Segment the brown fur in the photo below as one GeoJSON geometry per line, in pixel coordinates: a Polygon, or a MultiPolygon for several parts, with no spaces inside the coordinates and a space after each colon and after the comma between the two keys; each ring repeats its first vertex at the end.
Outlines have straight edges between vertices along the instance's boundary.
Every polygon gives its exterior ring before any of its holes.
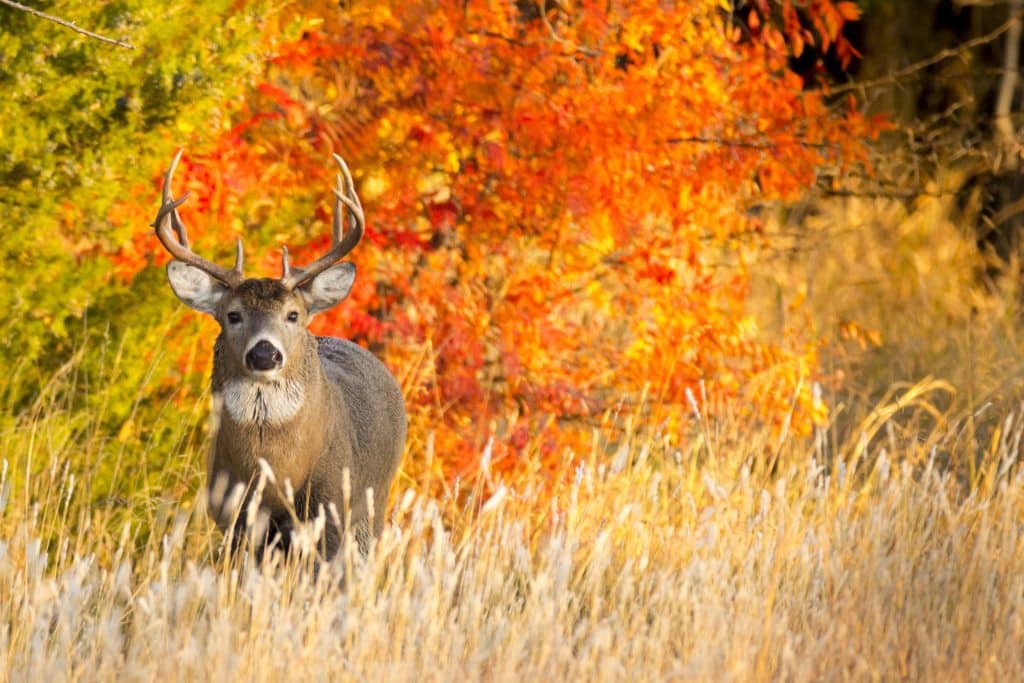
{"type": "Polygon", "coordinates": [[[278,280],[256,279],[245,281],[221,297],[215,315],[223,327],[215,345],[212,388],[216,405],[221,406],[208,469],[212,516],[226,532],[236,516],[235,539],[245,536],[245,509],[229,509],[221,492],[239,485],[246,488],[244,503],[248,503],[263,460],[268,464],[278,485],[267,484],[260,507],[270,518],[270,534],[278,533],[280,544],[287,548],[292,521],[291,505],[300,519],[315,517],[323,507],[328,519],[322,550],[328,559],[337,551],[343,529],[332,524],[328,506],[333,504],[344,521],[345,514],[344,470],[349,469],[351,483],[350,508],[353,532],[363,548],[369,534],[378,535],[382,531],[388,491],[403,452],[406,434],[406,417],[402,395],[396,380],[379,360],[357,344],[331,337],[314,337],[305,327],[309,317],[300,292],[290,292],[278,280]],[[269,329],[282,342],[287,358],[277,381],[299,383],[305,395],[298,410],[285,422],[262,419],[240,421],[223,407],[226,387],[244,375],[243,345],[269,329]],[[228,311],[242,311],[245,323],[231,326],[225,322],[228,311]],[[284,482],[288,480],[296,493],[295,501],[285,501],[284,482]],[[366,490],[373,489],[373,517],[371,529],[366,490]],[[288,311],[300,312],[298,324],[285,322],[288,311]]]}

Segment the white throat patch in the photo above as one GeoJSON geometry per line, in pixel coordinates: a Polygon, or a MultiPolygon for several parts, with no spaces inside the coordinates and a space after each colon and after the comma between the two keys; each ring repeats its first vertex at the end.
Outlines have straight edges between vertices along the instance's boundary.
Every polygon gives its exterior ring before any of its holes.
{"type": "Polygon", "coordinates": [[[233,380],[226,383],[223,390],[223,404],[232,419],[239,424],[262,424],[281,425],[294,417],[301,407],[305,397],[302,384],[292,380],[282,380],[264,383],[246,380],[233,380]]]}

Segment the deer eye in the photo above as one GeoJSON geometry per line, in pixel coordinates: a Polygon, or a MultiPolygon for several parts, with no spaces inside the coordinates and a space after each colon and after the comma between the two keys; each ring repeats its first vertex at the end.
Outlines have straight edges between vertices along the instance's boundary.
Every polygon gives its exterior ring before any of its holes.
{"type": "Polygon", "coordinates": [[[292,311],[287,314],[287,322],[297,322],[299,316],[297,311],[292,311]]]}
{"type": "Polygon", "coordinates": [[[227,321],[232,325],[240,323],[242,320],[242,314],[236,311],[232,311],[227,314],[227,321]]]}

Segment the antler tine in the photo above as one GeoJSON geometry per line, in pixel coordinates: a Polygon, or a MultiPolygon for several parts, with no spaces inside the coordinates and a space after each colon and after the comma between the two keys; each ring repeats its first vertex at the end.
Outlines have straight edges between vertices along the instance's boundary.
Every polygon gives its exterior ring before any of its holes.
{"type": "Polygon", "coordinates": [[[335,202],[332,223],[332,246],[337,244],[341,239],[344,232],[344,228],[341,208],[342,204],[342,195],[338,193],[342,190],[342,180],[340,174],[337,177],[337,187],[332,189],[335,195],[335,202]]]}
{"type": "Polygon", "coordinates": [[[343,230],[343,223],[341,215],[341,205],[345,204],[350,209],[349,216],[352,230],[357,227],[357,221],[363,221],[364,219],[361,201],[355,191],[354,184],[351,173],[344,159],[337,154],[332,154],[334,159],[342,172],[336,176],[337,186],[334,190],[336,197],[333,220],[333,243],[337,243],[341,239],[343,230]],[[348,196],[342,196],[342,191],[348,196]]]}
{"type": "MultiPolygon", "coordinates": [[[[363,212],[360,206],[348,196],[342,194],[338,189],[333,189],[336,198],[335,213],[336,216],[341,213],[340,209],[343,204],[348,210],[350,222],[350,228],[349,232],[358,228],[364,220],[363,212]]],[[[342,230],[337,230],[333,241],[335,243],[342,238],[342,230]]],[[[341,223],[341,219],[336,219],[336,223],[341,223]]]]}
{"type": "Polygon", "coordinates": [[[156,235],[163,245],[174,258],[205,272],[228,287],[234,287],[244,279],[243,270],[243,249],[241,239],[237,242],[235,267],[230,271],[195,254],[189,247],[186,228],[177,213],[177,208],[184,203],[188,196],[187,191],[181,198],[175,199],[171,192],[171,183],[174,173],[184,150],[178,149],[165,175],[162,191],[162,204],[152,225],[156,230],[156,235]],[[177,235],[177,241],[171,231],[177,235]]]}
{"type": "Polygon", "coordinates": [[[236,253],[235,264],[232,272],[236,274],[239,281],[244,279],[243,269],[244,253],[243,243],[241,238],[236,238],[236,253]]]}
{"type": "MultiPolygon", "coordinates": [[[[173,228],[178,237],[180,243],[186,248],[190,248],[186,229],[176,209],[171,213],[172,225],[173,228]]],[[[183,195],[183,199],[187,197],[188,193],[183,195]]]]}
{"type": "MultiPolygon", "coordinates": [[[[179,149],[165,175],[162,190],[162,201],[164,205],[173,200],[170,190],[170,182],[182,155],[184,149],[179,149]]],[[[179,241],[186,249],[189,248],[189,243],[186,229],[177,211],[175,209],[171,214],[172,227],[177,235],[179,241]]],[[[189,194],[187,191],[182,197],[183,201],[189,194]]]]}
{"type": "Polygon", "coordinates": [[[352,175],[347,164],[341,156],[336,153],[332,155],[342,172],[345,182],[345,190],[348,195],[352,197],[359,208],[362,212],[362,206],[361,201],[356,193],[352,175]]]}
{"type": "Polygon", "coordinates": [[[332,188],[335,195],[335,203],[332,224],[332,246],[328,253],[302,268],[287,269],[281,279],[286,288],[293,289],[307,282],[337,262],[350,252],[360,241],[365,231],[365,215],[360,201],[356,193],[351,173],[345,161],[335,153],[333,157],[340,169],[337,187],[332,188]],[[343,205],[348,211],[350,230],[343,231],[342,209],[343,205]]]}
{"type": "Polygon", "coordinates": [[[289,278],[291,274],[291,270],[290,266],[288,249],[285,244],[282,248],[282,274],[281,279],[285,280],[289,278]]]}

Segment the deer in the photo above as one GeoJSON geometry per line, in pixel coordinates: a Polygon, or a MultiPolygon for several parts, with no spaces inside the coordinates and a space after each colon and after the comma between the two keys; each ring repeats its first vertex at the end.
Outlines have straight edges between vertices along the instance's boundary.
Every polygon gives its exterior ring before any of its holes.
{"type": "Polygon", "coordinates": [[[331,248],[324,254],[301,268],[291,265],[286,245],[282,250],[282,275],[278,278],[246,278],[243,274],[243,244],[238,238],[234,266],[230,271],[194,253],[178,210],[189,194],[174,199],[170,186],[183,151],[179,149],[163,178],[162,202],[152,226],[160,242],[172,257],[165,269],[171,290],[184,305],[214,318],[221,328],[213,350],[211,444],[207,462],[207,497],[209,514],[230,542],[233,555],[249,539],[258,562],[270,547],[289,552],[297,522],[325,521],[318,549],[324,560],[333,559],[349,529],[364,555],[371,539],[382,534],[387,496],[405,447],[407,421],[404,399],[396,378],[376,356],[351,340],[315,335],[307,328],[312,317],[335,306],[349,294],[355,280],[355,264],[342,260],[360,241],[365,231],[365,215],[349,169],[340,155],[332,155],[340,170],[335,188],[331,248]],[[343,213],[347,214],[349,226],[344,230],[343,213]]]}

